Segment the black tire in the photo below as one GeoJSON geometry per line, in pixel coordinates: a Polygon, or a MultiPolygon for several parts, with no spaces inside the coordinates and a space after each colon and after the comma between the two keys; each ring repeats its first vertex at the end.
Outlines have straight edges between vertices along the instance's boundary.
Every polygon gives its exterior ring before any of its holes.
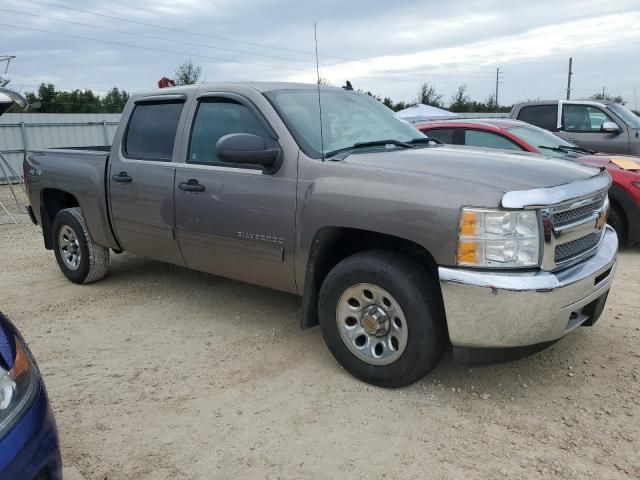
{"type": "Polygon", "coordinates": [[[74,283],[83,284],[94,282],[104,277],[107,273],[109,261],[109,249],[96,244],[90,236],[80,208],[76,207],[62,210],[55,217],[52,228],[53,248],[60,269],[66,277],[74,283]],[[80,253],[76,268],[72,268],[63,258],[63,252],[60,241],[61,230],[70,228],[77,241],[76,251],[80,253]]]}
{"type": "Polygon", "coordinates": [[[322,284],[319,296],[318,311],[320,327],[327,346],[341,366],[354,376],[368,383],[387,388],[401,387],[414,383],[438,365],[448,345],[443,304],[439,285],[434,275],[429,273],[418,264],[399,254],[385,251],[368,251],[353,255],[343,260],[331,270],[322,284]],[[408,336],[404,350],[399,358],[387,365],[374,365],[356,356],[343,340],[337,322],[339,300],[344,292],[355,285],[367,283],[377,286],[390,293],[402,309],[408,329],[408,336]]]}
{"type": "Polygon", "coordinates": [[[627,227],[626,218],[623,212],[619,206],[615,204],[611,204],[607,223],[616,231],[618,238],[619,245],[622,246],[626,244],[627,236],[627,227]]]}

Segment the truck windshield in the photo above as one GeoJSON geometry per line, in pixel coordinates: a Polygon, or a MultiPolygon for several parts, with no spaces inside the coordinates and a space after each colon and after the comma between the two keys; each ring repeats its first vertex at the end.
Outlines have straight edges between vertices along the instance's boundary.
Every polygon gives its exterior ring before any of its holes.
{"type": "Polygon", "coordinates": [[[415,139],[424,138],[426,136],[411,125],[396,117],[392,111],[378,101],[368,95],[348,91],[321,89],[322,125],[322,142],[320,132],[318,92],[314,89],[293,89],[267,92],[265,94],[283,120],[299,145],[306,155],[313,158],[320,158],[327,153],[344,149],[359,143],[393,140],[399,142],[410,142],[415,139]]]}
{"type": "Polygon", "coordinates": [[[629,126],[636,129],[640,128],[640,117],[630,110],[625,106],[618,104],[611,103],[606,106],[612,111],[619,117],[629,126]]]}

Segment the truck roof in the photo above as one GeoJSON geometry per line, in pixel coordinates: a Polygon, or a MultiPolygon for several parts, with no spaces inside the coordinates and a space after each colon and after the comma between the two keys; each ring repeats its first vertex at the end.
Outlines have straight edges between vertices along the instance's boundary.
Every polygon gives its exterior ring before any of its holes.
{"type": "MultiPolygon", "coordinates": [[[[193,85],[188,85],[140,91],[135,93],[135,97],[170,93],[176,93],[189,92],[203,87],[214,90],[218,89],[223,90],[230,87],[240,87],[251,88],[261,92],[267,92],[275,90],[293,90],[291,89],[302,90],[316,89],[319,87],[315,84],[288,82],[264,81],[232,81],[228,82],[210,82],[193,85]]],[[[342,87],[327,86],[321,85],[320,90],[336,90],[343,91],[342,87]]]]}
{"type": "Polygon", "coordinates": [[[592,105],[596,106],[605,107],[617,103],[612,101],[588,100],[538,100],[536,101],[530,101],[517,103],[514,107],[519,107],[527,105],[555,105],[561,102],[576,104],[592,105]]]}

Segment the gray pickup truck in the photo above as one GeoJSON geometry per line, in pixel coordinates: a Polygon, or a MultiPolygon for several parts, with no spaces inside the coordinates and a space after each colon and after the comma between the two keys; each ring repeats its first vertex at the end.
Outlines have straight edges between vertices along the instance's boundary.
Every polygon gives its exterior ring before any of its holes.
{"type": "Polygon", "coordinates": [[[514,105],[510,114],[511,118],[524,121],[553,132],[560,137],[576,145],[590,149],[597,152],[640,155],[640,118],[625,106],[611,101],[577,100],[552,100],[525,102],[514,105]]]}
{"type": "Polygon", "coordinates": [[[465,360],[481,360],[491,354],[535,349],[555,341],[580,325],[592,325],[601,314],[615,273],[617,236],[606,224],[610,178],[605,171],[560,160],[541,161],[528,155],[437,144],[369,96],[337,88],[285,83],[231,83],[172,88],[135,95],[130,99],[110,150],[45,150],[29,152],[24,167],[33,221],[42,226],[45,248],[54,250],[60,270],[74,283],[89,283],[106,274],[110,250],[138,255],[302,296],[301,328],[319,324],[327,345],[339,363],[354,376],[376,385],[395,387],[413,383],[435,367],[450,344],[465,360]]]}

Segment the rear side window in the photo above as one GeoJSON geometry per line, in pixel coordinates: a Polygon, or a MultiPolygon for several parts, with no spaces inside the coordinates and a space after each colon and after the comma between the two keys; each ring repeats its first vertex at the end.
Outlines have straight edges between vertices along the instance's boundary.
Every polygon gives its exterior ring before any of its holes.
{"type": "Polygon", "coordinates": [[[521,151],[524,150],[509,139],[498,134],[490,132],[477,130],[465,130],[465,145],[490,148],[521,151]]]}
{"type": "MultiPolygon", "coordinates": [[[[239,166],[223,162],[216,157],[216,145],[219,139],[226,135],[236,133],[247,133],[263,137],[268,146],[274,142],[267,133],[261,123],[246,106],[226,98],[214,98],[202,101],[199,105],[193,126],[187,162],[192,163],[210,165],[239,166]]],[[[247,168],[258,168],[253,165],[247,168]]]]}
{"type": "Polygon", "coordinates": [[[143,103],[136,105],[130,119],[125,138],[125,156],[130,158],[146,160],[171,161],[178,125],[184,102],[173,102],[143,103]]]}
{"type": "Polygon", "coordinates": [[[518,119],[542,128],[552,131],[557,131],[557,105],[534,105],[523,107],[518,114],[518,119]]]}
{"type": "Polygon", "coordinates": [[[440,141],[446,144],[454,144],[454,129],[450,128],[436,128],[438,129],[427,130],[423,130],[423,133],[429,137],[440,141]]]}

